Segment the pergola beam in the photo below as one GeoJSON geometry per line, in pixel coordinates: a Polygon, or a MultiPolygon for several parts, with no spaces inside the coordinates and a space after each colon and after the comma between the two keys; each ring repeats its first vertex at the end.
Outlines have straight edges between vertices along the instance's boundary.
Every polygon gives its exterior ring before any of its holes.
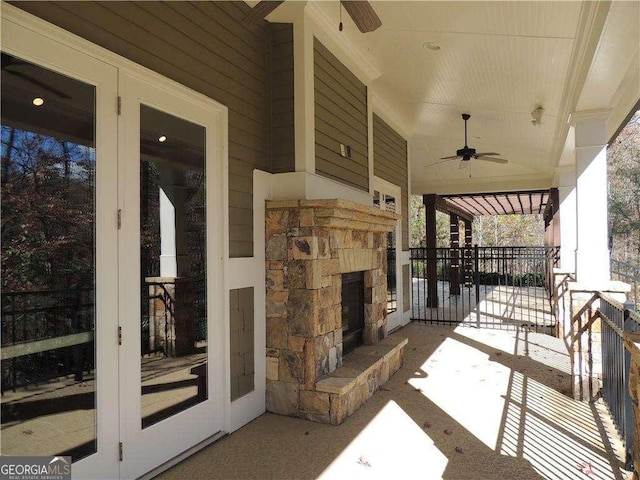
{"type": "MultiPolygon", "coordinates": [[[[502,209],[504,213],[504,214],[508,214],[508,213],[503,203],[499,200],[497,195],[495,193],[493,196],[496,200],[502,209]]],[[[506,196],[505,194],[505,198],[509,198],[506,196]]]]}
{"type": "Polygon", "coordinates": [[[469,221],[473,221],[474,215],[459,206],[452,201],[441,197],[435,194],[435,205],[436,209],[442,213],[449,214],[454,214],[463,219],[469,221]]]}

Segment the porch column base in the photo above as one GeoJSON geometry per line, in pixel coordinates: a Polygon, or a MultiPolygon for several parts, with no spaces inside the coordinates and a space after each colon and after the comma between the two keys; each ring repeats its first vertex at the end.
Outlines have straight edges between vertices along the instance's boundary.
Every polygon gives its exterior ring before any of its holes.
{"type": "Polygon", "coordinates": [[[625,303],[630,286],[623,282],[611,281],[603,282],[599,285],[574,282],[568,283],[568,307],[563,314],[570,317],[557,320],[563,322],[566,328],[565,341],[568,345],[571,358],[572,396],[576,400],[589,401],[597,394],[602,385],[602,358],[601,319],[597,319],[580,335],[581,328],[587,325],[600,305],[599,298],[592,301],[594,294],[599,292],[621,303],[625,303]],[[591,302],[590,307],[578,317],[578,313],[591,302]]]}

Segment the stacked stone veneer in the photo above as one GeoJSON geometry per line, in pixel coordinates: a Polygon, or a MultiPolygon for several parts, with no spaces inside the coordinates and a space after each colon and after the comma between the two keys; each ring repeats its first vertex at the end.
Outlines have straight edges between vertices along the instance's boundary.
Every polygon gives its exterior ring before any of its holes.
{"type": "Polygon", "coordinates": [[[276,413],[314,419],[307,412],[319,410],[318,402],[328,404],[328,396],[315,391],[318,380],[334,371],[342,365],[341,280],[342,273],[364,271],[365,296],[365,324],[362,338],[365,345],[373,345],[386,336],[386,234],[393,229],[399,216],[393,213],[381,211],[372,207],[341,200],[297,200],[293,201],[268,201],[266,205],[267,367],[266,410],[276,413]]]}

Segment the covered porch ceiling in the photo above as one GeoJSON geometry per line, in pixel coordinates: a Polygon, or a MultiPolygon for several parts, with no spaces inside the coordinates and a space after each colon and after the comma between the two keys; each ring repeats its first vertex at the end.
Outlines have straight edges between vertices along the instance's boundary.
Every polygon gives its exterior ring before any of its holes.
{"type": "MultiPolygon", "coordinates": [[[[338,58],[362,78],[368,77],[374,111],[409,141],[411,194],[447,194],[547,190],[554,185],[554,175],[574,166],[574,137],[567,120],[571,112],[611,109],[606,125],[609,137],[615,132],[640,99],[640,2],[634,1],[510,1],[378,1],[371,2],[383,25],[371,33],[360,33],[347,14],[342,12],[343,31],[338,30],[341,10],[337,1],[308,1],[306,7],[323,31],[322,41],[327,41],[338,58]],[[441,161],[464,146],[463,112],[471,115],[468,125],[468,145],[480,152],[496,152],[509,163],[501,164],[472,159],[466,169],[458,168],[458,159],[441,161]],[[532,124],[532,113],[540,106],[539,125],[532,124]]],[[[268,19],[279,22],[278,16],[301,2],[287,1],[268,19]]],[[[495,200],[486,207],[502,209],[503,203],[495,200]]]]}

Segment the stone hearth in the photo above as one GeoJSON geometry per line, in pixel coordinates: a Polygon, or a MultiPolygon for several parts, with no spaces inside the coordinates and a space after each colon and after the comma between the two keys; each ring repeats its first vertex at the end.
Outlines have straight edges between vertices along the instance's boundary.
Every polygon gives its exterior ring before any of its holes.
{"type": "MultiPolygon", "coordinates": [[[[401,366],[403,344],[393,348],[377,358],[369,356],[375,371],[384,369],[390,374],[374,377],[378,380],[369,384],[367,395],[361,395],[347,407],[341,392],[347,393],[347,388],[331,393],[318,387],[318,381],[337,371],[343,364],[342,347],[341,293],[343,273],[364,272],[365,323],[363,333],[363,345],[375,345],[387,336],[386,321],[386,263],[387,233],[395,227],[399,215],[345,200],[295,200],[291,201],[268,201],[266,205],[267,366],[267,411],[331,423],[340,423],[381,385],[380,379],[393,373],[401,366]]],[[[354,375],[353,385],[367,381],[365,377],[371,377],[372,368],[362,367],[363,380],[354,375]]]]}

